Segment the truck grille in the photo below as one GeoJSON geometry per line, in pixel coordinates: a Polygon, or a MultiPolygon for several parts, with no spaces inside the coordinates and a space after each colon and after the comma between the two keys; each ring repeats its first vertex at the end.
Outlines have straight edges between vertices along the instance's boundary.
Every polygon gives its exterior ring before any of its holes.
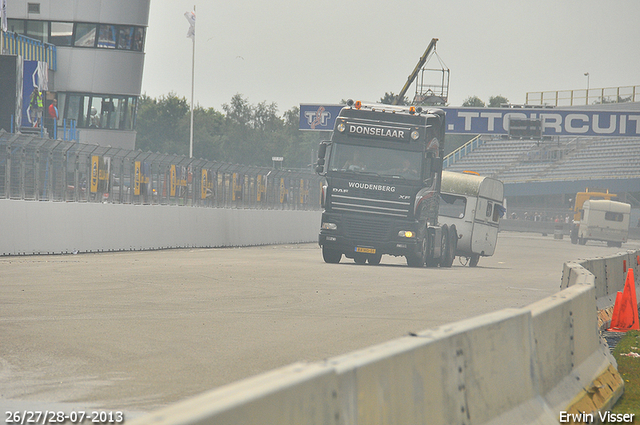
{"type": "Polygon", "coordinates": [[[362,218],[352,217],[345,215],[344,218],[346,224],[345,228],[347,237],[360,243],[365,243],[369,242],[373,243],[388,239],[387,233],[391,231],[390,221],[383,219],[378,219],[372,218],[363,220],[362,218]]]}
{"type": "Polygon", "coordinates": [[[394,201],[375,199],[370,197],[352,196],[341,195],[333,194],[331,204],[333,211],[354,212],[376,215],[408,218],[411,202],[394,201]]]}

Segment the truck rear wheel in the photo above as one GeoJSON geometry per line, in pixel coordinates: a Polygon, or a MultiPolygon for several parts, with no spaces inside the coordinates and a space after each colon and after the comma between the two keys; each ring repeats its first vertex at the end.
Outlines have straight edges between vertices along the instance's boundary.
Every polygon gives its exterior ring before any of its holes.
{"type": "Polygon", "coordinates": [[[443,258],[443,267],[451,267],[454,261],[457,248],[457,242],[458,238],[457,231],[455,225],[452,225],[448,230],[448,237],[447,250],[443,258]]]}
{"type": "Polygon", "coordinates": [[[587,241],[587,239],[585,238],[580,237],[579,239],[578,237],[578,241],[579,245],[585,245],[587,241]]]}
{"type": "Polygon", "coordinates": [[[322,252],[323,258],[326,263],[339,263],[342,257],[342,253],[341,252],[327,247],[323,245],[322,248],[322,252]]]}
{"type": "Polygon", "coordinates": [[[441,254],[439,263],[441,267],[448,267],[447,264],[449,260],[450,247],[449,229],[446,224],[442,226],[441,233],[441,254]]]}

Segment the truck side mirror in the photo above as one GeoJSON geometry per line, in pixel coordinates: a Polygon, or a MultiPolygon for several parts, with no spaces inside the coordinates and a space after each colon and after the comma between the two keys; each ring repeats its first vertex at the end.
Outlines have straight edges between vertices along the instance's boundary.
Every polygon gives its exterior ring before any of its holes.
{"type": "Polygon", "coordinates": [[[324,174],[325,158],[326,152],[328,147],[330,143],[329,141],[324,141],[320,143],[318,151],[318,159],[316,165],[315,170],[317,174],[322,175],[324,174]]]}

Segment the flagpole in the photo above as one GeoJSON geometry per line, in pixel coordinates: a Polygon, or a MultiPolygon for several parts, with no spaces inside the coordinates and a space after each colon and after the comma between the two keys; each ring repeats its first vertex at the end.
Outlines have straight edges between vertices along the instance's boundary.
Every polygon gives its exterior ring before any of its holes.
{"type": "MultiPolygon", "coordinates": [[[[194,92],[195,62],[195,33],[192,39],[192,76],[191,99],[191,106],[190,129],[190,149],[189,158],[193,158],[193,133],[194,111],[194,92]]],[[[196,5],[194,5],[194,14],[196,9],[196,5]]]]}

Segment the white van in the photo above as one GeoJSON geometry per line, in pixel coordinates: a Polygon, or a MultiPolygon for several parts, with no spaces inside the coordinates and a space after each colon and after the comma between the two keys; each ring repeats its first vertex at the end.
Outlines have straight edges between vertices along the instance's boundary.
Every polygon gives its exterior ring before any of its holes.
{"type": "Polygon", "coordinates": [[[630,204],[608,200],[589,200],[584,202],[578,232],[578,243],[584,245],[589,240],[607,241],[608,246],[614,246],[621,247],[622,243],[627,241],[631,208],[630,204]]]}
{"type": "Polygon", "coordinates": [[[439,210],[439,222],[450,226],[455,224],[459,237],[457,245],[456,255],[467,258],[469,266],[474,267],[478,264],[480,256],[490,256],[494,253],[497,241],[499,218],[504,214],[503,201],[503,183],[497,179],[480,176],[475,173],[462,173],[443,171],[439,210]]]}

